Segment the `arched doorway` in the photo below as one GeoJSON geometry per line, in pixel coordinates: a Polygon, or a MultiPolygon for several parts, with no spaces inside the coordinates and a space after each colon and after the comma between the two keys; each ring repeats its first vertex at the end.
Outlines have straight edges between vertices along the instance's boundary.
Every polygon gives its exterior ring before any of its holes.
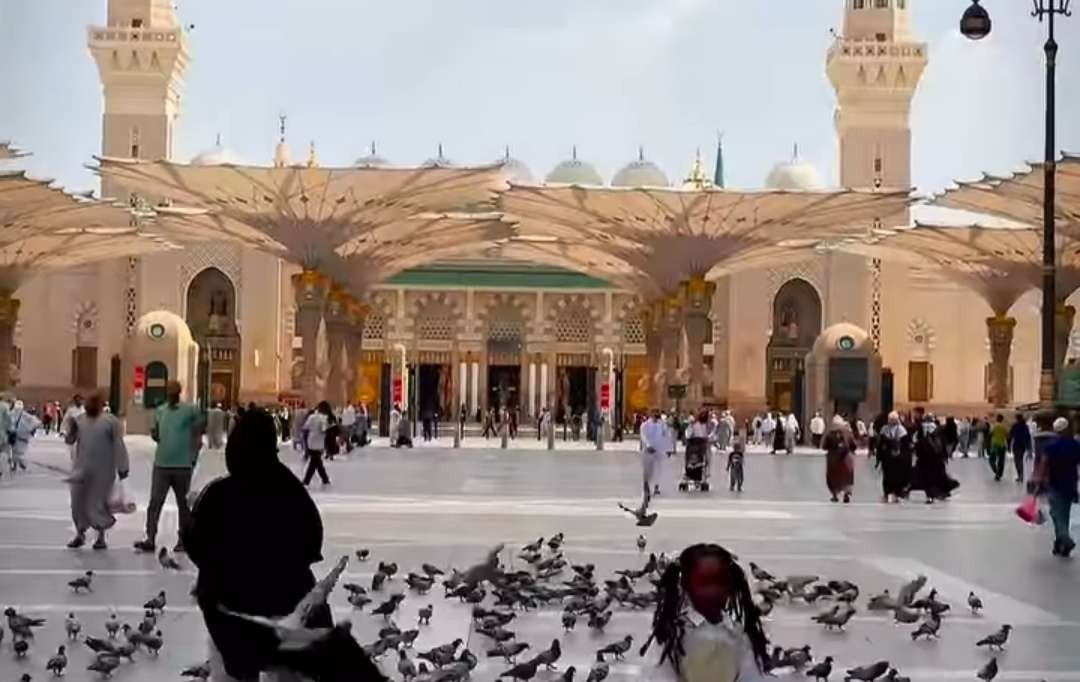
{"type": "Polygon", "coordinates": [[[521,406],[521,371],[522,353],[525,336],[525,322],[518,308],[507,303],[495,307],[487,313],[486,334],[487,366],[488,370],[487,384],[488,388],[487,405],[491,407],[518,410],[521,406]]]}
{"type": "Polygon", "coordinates": [[[815,340],[822,330],[822,304],[816,288],[804,279],[797,278],[788,281],[778,290],[773,300],[772,315],[772,332],[767,348],[766,395],[769,406],[776,409],[801,413],[801,386],[803,378],[805,356],[812,348],[815,340]]]}
{"type": "Polygon", "coordinates": [[[225,273],[213,266],[199,272],[189,283],[186,298],[186,320],[194,339],[199,345],[199,386],[197,392],[200,402],[204,405],[219,403],[228,408],[238,401],[241,367],[241,341],[236,321],[236,292],[233,283],[225,273]]]}

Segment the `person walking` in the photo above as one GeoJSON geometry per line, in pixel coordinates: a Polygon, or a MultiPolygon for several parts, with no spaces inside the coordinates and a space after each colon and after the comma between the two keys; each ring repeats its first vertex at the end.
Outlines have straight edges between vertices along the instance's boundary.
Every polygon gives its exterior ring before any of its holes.
{"type": "Polygon", "coordinates": [[[350,453],[353,448],[353,443],[356,436],[356,429],[358,417],[355,407],[348,401],[344,406],[341,413],[340,424],[341,437],[345,444],[346,453],[350,453]]]}
{"type": "Polygon", "coordinates": [[[844,503],[850,503],[854,481],[854,459],[855,443],[849,427],[841,415],[836,415],[833,419],[831,428],[824,438],[822,445],[826,452],[826,481],[832,502],[837,502],[842,493],[844,503]]]}
{"type": "MultiPolygon", "coordinates": [[[[150,436],[156,444],[151,480],[151,489],[147,512],[145,538],[134,543],[135,550],[142,552],[154,552],[156,548],[156,538],[161,511],[170,488],[173,493],[178,512],[178,527],[181,533],[190,521],[188,498],[193,468],[200,449],[203,430],[203,418],[198,408],[193,404],[181,401],[182,387],[178,381],[168,381],[166,388],[166,402],[158,407],[154,413],[150,436]]],[[[183,540],[179,538],[173,550],[179,552],[184,551],[183,540]]]]}
{"type": "Polygon", "coordinates": [[[483,432],[482,434],[485,439],[490,439],[491,436],[497,435],[495,425],[496,418],[495,413],[495,409],[492,407],[487,410],[484,417],[483,428],[483,432]]]}
{"type": "Polygon", "coordinates": [[[1021,413],[1017,413],[1013,424],[1009,431],[1008,442],[1009,449],[1012,453],[1017,483],[1023,483],[1025,478],[1025,459],[1032,451],[1032,434],[1028,424],[1021,413]]]}
{"type": "Polygon", "coordinates": [[[959,483],[949,477],[947,469],[947,460],[944,447],[936,420],[930,415],[925,414],[921,408],[917,408],[913,418],[912,437],[913,449],[916,459],[910,490],[923,490],[926,496],[926,504],[932,504],[936,501],[947,499],[959,483]]]}
{"type": "Polygon", "coordinates": [[[816,449],[820,449],[826,428],[826,423],[820,411],[816,411],[809,424],[812,445],[816,449]]]}
{"type": "Polygon", "coordinates": [[[299,406],[293,411],[291,425],[291,434],[293,449],[303,451],[306,447],[303,431],[303,427],[306,422],[308,414],[306,403],[301,402],[299,406]]]}
{"type": "Polygon", "coordinates": [[[11,425],[10,419],[12,399],[9,395],[5,394],[0,397],[0,465],[3,464],[4,455],[6,455],[11,466],[14,466],[11,438],[9,434],[11,425]]]}
{"type": "Polygon", "coordinates": [[[391,447],[398,447],[399,433],[399,425],[402,420],[402,412],[399,404],[395,403],[390,411],[389,420],[389,434],[391,447]]]}
{"type": "Polygon", "coordinates": [[[26,472],[25,453],[34,434],[42,425],[41,421],[33,414],[25,409],[23,401],[16,399],[9,418],[10,425],[7,434],[11,450],[10,469],[13,474],[18,469],[26,472]]]}
{"type": "Polygon", "coordinates": [[[969,458],[969,453],[972,429],[971,428],[971,421],[966,417],[962,417],[957,425],[957,429],[958,449],[962,457],[969,458]]]}
{"type": "Polygon", "coordinates": [[[208,448],[212,450],[219,450],[224,448],[226,428],[226,418],[225,413],[220,403],[216,403],[208,410],[206,422],[207,444],[208,448]]]}
{"type": "Polygon", "coordinates": [[[1008,447],[1009,429],[1004,423],[1004,415],[998,414],[993,425],[990,430],[988,462],[996,481],[1001,481],[1004,473],[1005,455],[1008,447]]]}
{"type": "Polygon", "coordinates": [[[1039,459],[1037,470],[1033,477],[1047,493],[1054,534],[1053,555],[1065,558],[1069,557],[1076,544],[1071,536],[1070,529],[1071,508],[1078,500],[1078,470],[1080,470],[1080,444],[1072,434],[1069,422],[1065,417],[1058,417],[1053,423],[1054,438],[1044,446],[1042,455],[1039,459]]]}
{"type": "Polygon", "coordinates": [[[124,481],[129,474],[129,458],[123,439],[123,426],[115,416],[103,412],[103,401],[101,395],[94,393],[87,398],[84,412],[70,425],[66,439],[67,444],[74,446],[75,456],[72,473],[69,478],[71,515],[75,528],[75,536],[66,546],[75,550],[85,544],[87,530],[92,529],[97,532],[93,550],[107,549],[106,533],[115,523],[115,518],[109,506],[109,498],[117,479],[124,481]]]}
{"type": "Polygon", "coordinates": [[[899,414],[894,411],[889,413],[886,424],[881,428],[876,444],[876,453],[878,465],[882,472],[883,500],[888,503],[897,503],[906,495],[911,473],[911,453],[907,430],[901,423],[899,414]]]}
{"type": "Polygon", "coordinates": [[[800,435],[800,429],[798,421],[792,412],[782,419],[784,434],[784,447],[787,454],[789,455],[793,454],[796,443],[800,435]]]}
{"type": "Polygon", "coordinates": [[[653,409],[649,419],[643,423],[640,432],[640,445],[642,454],[643,496],[642,510],[647,509],[653,496],[659,493],[659,476],[665,455],[671,447],[671,439],[669,429],[661,418],[660,409],[653,409]]]}
{"type": "Polygon", "coordinates": [[[774,435],[778,427],[776,421],[768,411],[762,421],[761,430],[762,444],[770,446],[770,454],[775,454],[776,447],[774,435]]]}
{"type": "Polygon", "coordinates": [[[729,473],[729,487],[730,491],[741,493],[744,481],[744,471],[745,449],[744,439],[737,434],[732,441],[732,448],[728,457],[727,470],[729,473]]]}
{"type": "Polygon", "coordinates": [[[327,434],[330,429],[330,422],[332,414],[329,402],[321,401],[307,418],[303,427],[306,449],[307,466],[303,481],[304,486],[308,485],[317,472],[323,485],[327,486],[331,483],[322,460],[326,445],[327,434]]]}

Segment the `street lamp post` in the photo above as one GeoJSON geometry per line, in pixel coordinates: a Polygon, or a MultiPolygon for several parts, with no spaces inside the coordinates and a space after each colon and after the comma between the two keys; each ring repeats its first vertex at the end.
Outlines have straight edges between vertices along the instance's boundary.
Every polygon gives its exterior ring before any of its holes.
{"type": "MultiPolygon", "coordinates": [[[[1056,374],[1058,369],[1055,358],[1056,282],[1055,226],[1056,122],[1056,61],[1058,45],[1055,39],[1055,19],[1057,15],[1071,16],[1070,0],[1033,0],[1032,16],[1048,24],[1048,36],[1044,46],[1046,62],[1046,87],[1043,226],[1042,311],[1042,357],[1039,393],[1040,400],[1045,406],[1053,403],[1056,398],[1056,374]]],[[[991,32],[991,21],[988,13],[976,0],[972,0],[972,4],[965,12],[961,20],[961,32],[970,39],[980,40],[991,32]]]]}

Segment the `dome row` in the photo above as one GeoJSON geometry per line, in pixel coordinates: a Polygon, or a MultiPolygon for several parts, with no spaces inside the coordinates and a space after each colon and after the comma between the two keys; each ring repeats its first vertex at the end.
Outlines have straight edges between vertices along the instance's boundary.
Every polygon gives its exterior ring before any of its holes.
{"type": "MultiPolygon", "coordinates": [[[[767,176],[766,188],[782,190],[816,190],[824,187],[821,176],[815,167],[800,158],[796,149],[792,159],[775,165],[767,176]]],[[[611,187],[670,187],[672,183],[663,171],[654,163],[646,159],[640,147],[638,158],[621,168],[612,178],[611,187]]],[[[552,185],[604,186],[604,180],[593,164],[578,158],[576,145],[570,158],[560,163],[545,176],[544,183],[552,185]]],[[[223,146],[219,138],[214,147],[195,156],[191,161],[192,165],[208,166],[229,164],[240,165],[244,163],[238,156],[223,146]]],[[[511,157],[508,150],[497,162],[501,163],[511,181],[517,184],[536,184],[535,176],[524,162],[511,157]]],[[[377,153],[373,143],[369,153],[355,160],[353,166],[359,168],[387,168],[393,165],[377,153]]],[[[424,161],[421,167],[432,168],[455,167],[454,161],[445,157],[441,143],[435,156],[424,161]]]]}

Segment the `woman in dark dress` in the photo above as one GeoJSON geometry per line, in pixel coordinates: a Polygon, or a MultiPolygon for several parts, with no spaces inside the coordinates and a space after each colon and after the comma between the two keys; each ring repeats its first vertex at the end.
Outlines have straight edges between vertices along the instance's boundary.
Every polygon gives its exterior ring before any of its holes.
{"type": "Polygon", "coordinates": [[[876,454],[878,465],[882,471],[883,500],[890,503],[896,503],[906,495],[911,476],[911,456],[910,441],[907,430],[901,423],[898,413],[892,411],[878,433],[876,454]]]}
{"type": "Polygon", "coordinates": [[[833,502],[837,502],[842,493],[844,503],[850,503],[854,481],[854,462],[855,442],[850,429],[842,417],[836,416],[822,443],[822,447],[826,452],[826,482],[833,502]]]}
{"type": "Polygon", "coordinates": [[[948,477],[946,448],[942,432],[934,418],[926,415],[922,420],[920,425],[913,435],[913,443],[916,461],[911,489],[924,491],[927,505],[939,500],[947,499],[959,483],[948,477]]]}

